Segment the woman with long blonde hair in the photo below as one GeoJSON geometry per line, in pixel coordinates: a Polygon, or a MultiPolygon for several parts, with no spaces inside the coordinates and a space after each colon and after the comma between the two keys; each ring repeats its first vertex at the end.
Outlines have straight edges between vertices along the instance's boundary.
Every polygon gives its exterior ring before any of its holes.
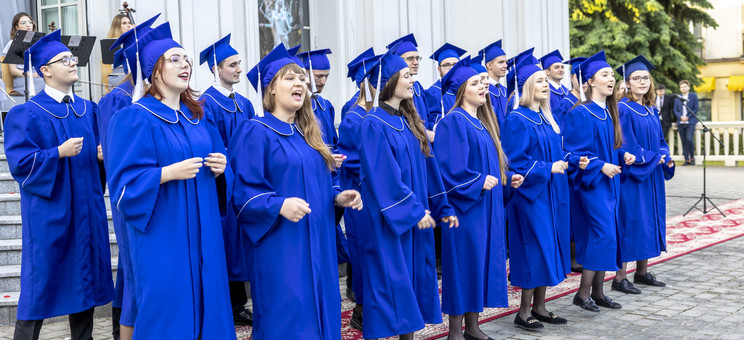
{"type": "Polygon", "coordinates": [[[487,339],[487,335],[478,327],[478,315],[485,308],[508,307],[507,286],[504,193],[510,187],[520,187],[523,176],[506,172],[507,160],[500,143],[497,119],[489,100],[487,79],[480,71],[485,71],[480,64],[472,64],[469,56],[458,62],[442,79],[442,91],[456,93],[453,109],[440,120],[433,149],[441,172],[448,199],[462,223],[458,229],[442,228],[442,312],[449,315],[449,339],[487,339]],[[465,322],[465,332],[462,331],[463,318],[465,322]]]}
{"type": "Polygon", "coordinates": [[[254,310],[253,339],[341,339],[341,317],[333,206],[362,209],[360,192],[353,190],[341,191],[333,187],[331,174],[334,164],[330,149],[324,143],[318,122],[312,110],[309,91],[304,82],[304,71],[290,57],[284,45],[280,44],[247,73],[249,80],[262,96],[263,114],[240,123],[231,138],[228,148],[229,161],[236,175],[232,200],[240,228],[246,232],[252,244],[252,257],[251,294],[254,310]]]}

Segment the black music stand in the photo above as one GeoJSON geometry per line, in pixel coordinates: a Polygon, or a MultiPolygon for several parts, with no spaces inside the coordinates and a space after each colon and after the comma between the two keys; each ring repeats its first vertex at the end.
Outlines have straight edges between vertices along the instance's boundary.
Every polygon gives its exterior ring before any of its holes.
{"type": "MultiPolygon", "coordinates": [[[[18,64],[23,65],[25,64],[24,53],[27,50],[41,38],[46,34],[41,32],[25,31],[16,31],[16,34],[2,63],[9,64],[18,64]]],[[[27,102],[29,98],[28,89],[28,74],[24,71],[25,95],[25,99],[27,102]]]]}
{"type": "Polygon", "coordinates": [[[114,53],[120,49],[120,46],[115,48],[116,49],[110,50],[110,49],[113,44],[117,39],[101,39],[100,42],[102,61],[103,64],[112,65],[114,62],[114,53]]]}
{"type": "Polygon", "coordinates": [[[83,67],[87,66],[96,38],[95,36],[65,36],[61,36],[61,41],[64,45],[68,47],[74,56],[78,57],[78,67],[83,67]]]}

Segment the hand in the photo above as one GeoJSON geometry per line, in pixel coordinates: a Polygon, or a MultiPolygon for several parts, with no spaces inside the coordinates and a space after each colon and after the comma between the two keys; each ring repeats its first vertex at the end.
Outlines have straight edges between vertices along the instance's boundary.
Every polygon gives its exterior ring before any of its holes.
{"type": "Polygon", "coordinates": [[[616,175],[620,173],[621,173],[621,169],[619,166],[609,163],[605,163],[602,168],[601,170],[607,177],[612,178],[616,175]]]}
{"type": "Polygon", "coordinates": [[[210,153],[204,160],[204,166],[209,167],[216,177],[224,173],[227,164],[227,160],[225,155],[221,153],[210,153]]]}
{"type": "Polygon", "coordinates": [[[588,165],[590,162],[589,158],[587,156],[583,156],[580,158],[579,165],[580,169],[585,170],[588,165]]]}
{"type": "Polygon", "coordinates": [[[457,217],[455,216],[448,216],[443,218],[440,220],[444,223],[449,223],[449,228],[455,227],[456,228],[460,227],[459,226],[459,221],[457,217]]]}
{"type": "Polygon", "coordinates": [[[522,184],[524,180],[524,178],[522,175],[516,174],[512,176],[511,181],[511,186],[514,188],[519,188],[522,184]]]}
{"type": "Polygon", "coordinates": [[[665,156],[662,156],[659,161],[658,164],[664,164],[666,163],[665,158],[665,156]]]}
{"type": "Polygon", "coordinates": [[[636,156],[628,152],[625,152],[624,156],[624,160],[626,165],[630,165],[636,162],[636,156]]]}
{"type": "Polygon", "coordinates": [[[568,163],[564,161],[560,160],[553,163],[551,171],[551,173],[562,174],[564,174],[566,169],[568,168],[568,163]]]}
{"type": "Polygon", "coordinates": [[[436,223],[434,219],[431,217],[430,212],[431,211],[427,210],[425,215],[417,224],[418,229],[426,229],[435,227],[436,223]]]}
{"type": "Polygon", "coordinates": [[[683,116],[681,118],[680,116],[680,121],[683,122],[687,122],[689,121],[689,117],[683,116]]]}
{"type": "Polygon", "coordinates": [[[103,153],[101,144],[99,144],[97,148],[97,157],[99,161],[103,161],[103,153]]]}
{"type": "Polygon", "coordinates": [[[498,180],[496,177],[489,175],[487,175],[483,186],[483,190],[490,190],[495,186],[498,184],[498,180]]]}
{"type": "Polygon", "coordinates": [[[280,210],[280,215],[289,220],[296,223],[300,221],[303,217],[311,212],[309,205],[306,201],[296,197],[291,197],[285,199],[280,210]]]}
{"type": "Polygon", "coordinates": [[[356,210],[362,210],[363,206],[363,202],[361,196],[359,192],[355,190],[345,190],[338,194],[335,198],[335,204],[340,207],[352,208],[356,210]]]}
{"type": "Polygon", "coordinates": [[[347,156],[340,154],[332,154],[332,156],[334,160],[334,165],[336,169],[340,168],[343,163],[343,162],[347,157],[347,156]]]}
{"type": "Polygon", "coordinates": [[[184,180],[194,178],[202,166],[203,159],[200,157],[195,157],[163,167],[161,171],[161,184],[174,180],[184,180]]]}
{"type": "Polygon", "coordinates": [[[667,163],[667,167],[670,168],[674,167],[675,165],[674,161],[672,160],[671,160],[667,163]]]}
{"type": "Polygon", "coordinates": [[[58,147],[59,158],[70,157],[76,156],[82,151],[83,141],[83,136],[78,138],[70,138],[58,147]]]}
{"type": "Polygon", "coordinates": [[[431,143],[433,143],[435,138],[435,131],[425,130],[427,137],[431,143]]]}

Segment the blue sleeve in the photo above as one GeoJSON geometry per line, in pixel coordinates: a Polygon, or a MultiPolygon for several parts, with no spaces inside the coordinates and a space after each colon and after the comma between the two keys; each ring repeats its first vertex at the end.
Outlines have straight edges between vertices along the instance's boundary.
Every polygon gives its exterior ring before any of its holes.
{"type": "Polygon", "coordinates": [[[453,207],[449,204],[448,195],[445,189],[435,155],[425,158],[426,164],[427,188],[429,209],[433,218],[438,221],[442,218],[456,215],[453,207]]]}
{"type": "Polygon", "coordinates": [[[600,178],[605,175],[600,171],[606,162],[599,159],[595,154],[595,136],[594,125],[591,119],[588,115],[588,109],[582,106],[579,106],[569,111],[565,116],[564,149],[576,157],[588,156],[590,162],[586,169],[576,171],[576,172],[569,174],[569,178],[577,189],[580,185],[586,188],[592,188],[600,178]]]}
{"type": "Polygon", "coordinates": [[[272,165],[273,147],[281,147],[272,142],[269,133],[261,124],[253,121],[243,121],[237,126],[228,148],[229,162],[232,166],[235,175],[232,202],[238,221],[253,243],[258,245],[264,237],[268,235],[281,218],[279,214],[285,198],[278,196],[272,183],[268,180],[272,165]]]}
{"type": "Polygon", "coordinates": [[[58,146],[53,146],[45,149],[41,144],[44,135],[50,133],[40,126],[39,121],[31,111],[25,107],[31,103],[13,107],[7,114],[5,122],[5,150],[10,172],[22,189],[34,195],[51,199],[60,164],[58,146]]]}
{"type": "Polygon", "coordinates": [[[628,170],[621,173],[622,178],[628,177],[638,182],[642,182],[651,175],[656,168],[661,157],[661,154],[650,150],[646,150],[641,147],[637,141],[636,132],[632,123],[633,117],[631,111],[626,109],[622,103],[619,115],[621,124],[623,140],[622,149],[636,156],[635,163],[625,168],[628,170]]]}
{"type": "Polygon", "coordinates": [[[477,170],[468,168],[468,157],[470,150],[468,143],[466,123],[455,114],[444,118],[440,122],[433,148],[441,175],[442,181],[447,192],[447,199],[462,212],[466,212],[476,204],[483,196],[483,186],[488,173],[484,174],[477,170]]]}
{"type": "MultiPolygon", "coordinates": [[[[220,213],[222,218],[226,218],[228,210],[232,208],[228,204],[231,197],[234,183],[234,173],[229,161],[228,161],[223,174],[215,178],[216,182],[220,213]]],[[[212,153],[220,153],[227,156],[227,151],[225,146],[223,143],[223,138],[216,127],[213,122],[209,120],[205,120],[206,126],[212,141],[212,153]]]]}
{"type": "MultiPolygon", "coordinates": [[[[360,169],[361,163],[359,155],[360,136],[361,128],[361,119],[354,119],[347,115],[339,126],[338,132],[339,134],[339,138],[338,151],[347,157],[339,170],[344,173],[344,176],[352,179],[354,185],[359,185],[360,181],[360,169]]],[[[342,190],[355,189],[355,187],[343,187],[342,190]]]]}
{"type": "Polygon", "coordinates": [[[147,232],[149,223],[159,192],[162,169],[157,160],[156,146],[158,141],[154,140],[151,130],[151,125],[145,117],[141,109],[129,107],[122,110],[112,118],[108,131],[108,147],[109,153],[108,162],[111,174],[109,183],[111,200],[115,204],[126,222],[142,232],[147,232]],[[138,143],[131,143],[134,139],[138,143]]]}
{"type": "Polygon", "coordinates": [[[361,163],[361,177],[370,182],[371,194],[381,208],[380,212],[387,223],[398,236],[414,227],[425,215],[425,207],[413,192],[402,180],[402,173],[383,130],[385,128],[377,124],[366,122],[366,119],[377,119],[375,118],[367,118],[362,122],[360,155],[361,163]]]}
{"type": "Polygon", "coordinates": [[[524,121],[514,114],[507,117],[502,137],[504,153],[509,161],[509,167],[516,173],[524,176],[524,183],[518,188],[516,192],[523,196],[531,202],[533,202],[548,188],[551,177],[552,165],[554,163],[535,159],[530,155],[531,135],[530,133],[531,127],[528,127],[524,121]]]}
{"type": "Polygon", "coordinates": [[[674,99],[673,108],[673,112],[676,117],[677,121],[678,123],[680,118],[682,115],[682,101],[679,99],[675,97],[674,99]]]}
{"type": "Polygon", "coordinates": [[[433,86],[425,91],[425,96],[427,105],[428,117],[428,121],[431,126],[432,131],[442,113],[441,92],[437,87],[433,86]],[[439,93],[439,95],[436,94],[439,93]]]}

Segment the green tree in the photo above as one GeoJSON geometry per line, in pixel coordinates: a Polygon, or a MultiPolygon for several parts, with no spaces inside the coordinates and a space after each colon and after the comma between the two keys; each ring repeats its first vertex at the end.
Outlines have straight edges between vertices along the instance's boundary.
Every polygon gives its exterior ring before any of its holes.
{"type": "Polygon", "coordinates": [[[656,82],[664,84],[674,91],[678,90],[677,82],[682,79],[687,79],[694,85],[700,84],[698,66],[705,63],[696,53],[702,46],[691,31],[691,26],[717,27],[715,20],[706,13],[704,9],[709,9],[713,6],[706,0],[569,0],[570,16],[570,25],[569,30],[572,56],[589,56],[601,50],[605,51],[609,63],[616,67],[640,54],[648,58],[657,68],[652,73],[656,82]]]}

